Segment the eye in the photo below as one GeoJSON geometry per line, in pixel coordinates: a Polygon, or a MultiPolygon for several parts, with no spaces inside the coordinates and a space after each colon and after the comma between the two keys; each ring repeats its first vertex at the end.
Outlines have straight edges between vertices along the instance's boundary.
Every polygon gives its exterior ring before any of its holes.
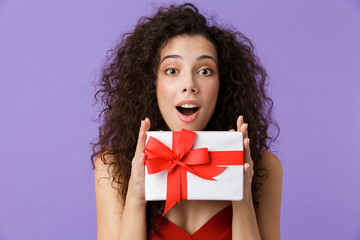
{"type": "Polygon", "coordinates": [[[205,68],[198,71],[198,73],[202,75],[208,76],[212,74],[214,72],[212,70],[208,68],[205,68]]]}
{"type": "Polygon", "coordinates": [[[176,75],[178,72],[179,71],[173,68],[169,68],[165,70],[165,73],[169,75],[176,75]]]}

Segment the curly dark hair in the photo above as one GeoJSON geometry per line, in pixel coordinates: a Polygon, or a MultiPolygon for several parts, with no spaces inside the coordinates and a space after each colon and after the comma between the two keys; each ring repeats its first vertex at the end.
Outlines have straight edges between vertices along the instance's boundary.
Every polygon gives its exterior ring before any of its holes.
{"type": "MultiPolygon", "coordinates": [[[[100,88],[94,96],[95,104],[100,100],[103,108],[99,115],[99,119],[103,116],[103,122],[99,129],[99,141],[93,144],[93,153],[91,160],[94,168],[94,160],[100,153],[102,162],[111,166],[113,181],[120,186],[119,194],[125,201],[127,192],[131,169],[131,162],[135,152],[140,121],[146,117],[151,118],[151,130],[169,130],[162,117],[158,106],[156,94],[156,81],[160,58],[160,51],[170,38],[180,35],[201,35],[214,44],[218,54],[220,87],[216,108],[205,130],[227,131],[231,129],[236,129],[236,121],[238,116],[243,115],[245,120],[249,124],[248,131],[251,142],[251,155],[254,162],[255,173],[252,185],[254,202],[256,207],[257,199],[256,193],[267,173],[266,169],[261,169],[256,165],[261,159],[260,150],[269,150],[269,144],[276,139],[279,132],[279,127],[272,119],[271,114],[273,103],[266,93],[265,88],[267,84],[267,74],[254,53],[254,48],[251,42],[242,33],[227,29],[221,28],[206,19],[193,4],[186,3],[178,6],[161,7],[154,16],[141,18],[133,32],[124,34],[121,41],[115,48],[111,50],[103,67],[101,81],[98,85],[100,88]],[[270,136],[268,129],[272,125],[278,130],[275,137],[270,136]],[[114,160],[110,161],[104,157],[108,154],[112,155],[114,160]]],[[[147,202],[147,223],[149,227],[157,211],[163,212],[164,202],[147,202]]]]}

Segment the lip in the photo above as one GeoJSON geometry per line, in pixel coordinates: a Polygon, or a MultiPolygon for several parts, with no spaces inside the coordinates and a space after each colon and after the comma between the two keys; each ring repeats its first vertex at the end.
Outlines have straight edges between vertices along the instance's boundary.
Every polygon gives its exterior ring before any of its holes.
{"type": "Polygon", "coordinates": [[[195,100],[185,100],[178,102],[176,105],[176,107],[178,107],[184,104],[193,104],[197,106],[199,108],[201,107],[199,103],[195,100]]]}
{"type": "Polygon", "coordinates": [[[179,111],[176,109],[177,114],[180,120],[186,123],[189,123],[195,120],[199,113],[199,111],[201,107],[199,103],[197,101],[193,100],[184,100],[177,103],[175,108],[185,104],[193,104],[199,108],[194,114],[188,116],[183,114],[179,111]]]}

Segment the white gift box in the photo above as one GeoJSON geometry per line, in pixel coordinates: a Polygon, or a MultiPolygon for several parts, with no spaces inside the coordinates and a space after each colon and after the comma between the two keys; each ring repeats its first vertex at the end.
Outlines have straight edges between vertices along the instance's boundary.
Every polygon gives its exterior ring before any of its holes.
{"type": "MultiPolygon", "coordinates": [[[[221,174],[215,177],[216,181],[212,180],[207,180],[197,176],[187,171],[187,199],[196,200],[242,200],[243,196],[243,165],[229,165],[221,174]]],[[[215,131],[197,131],[195,140],[191,149],[203,148],[207,148],[209,152],[214,151],[243,151],[243,137],[241,132],[215,131]]],[[[167,186],[167,177],[168,169],[154,174],[149,174],[145,165],[145,199],[151,201],[166,200],[167,186]]],[[[170,149],[172,148],[172,131],[149,131],[147,134],[147,142],[150,137],[154,137],[165,145],[170,149]]]]}

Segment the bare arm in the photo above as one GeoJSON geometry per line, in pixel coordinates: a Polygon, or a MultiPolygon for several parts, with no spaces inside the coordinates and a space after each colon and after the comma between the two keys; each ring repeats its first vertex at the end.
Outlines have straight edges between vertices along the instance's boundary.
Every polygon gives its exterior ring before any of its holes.
{"type": "MultiPolygon", "coordinates": [[[[129,182],[128,190],[125,203],[118,194],[117,185],[112,185],[112,176],[108,173],[108,166],[103,163],[99,156],[96,160],[95,167],[95,184],[97,215],[97,240],[124,240],[128,239],[137,240],[144,240],[147,238],[146,233],[146,203],[144,193],[144,148],[146,136],[146,131],[148,131],[150,126],[150,122],[147,118],[141,125],[137,147],[132,163],[131,176],[129,182]]],[[[111,169],[109,171],[111,175],[111,169]]]]}
{"type": "Polygon", "coordinates": [[[262,159],[258,167],[264,168],[268,170],[268,176],[258,191],[259,199],[259,205],[256,211],[257,220],[261,236],[263,240],[267,240],[280,239],[280,211],[281,207],[282,185],[282,176],[283,172],[282,165],[280,161],[275,155],[271,153],[266,151],[261,151],[262,159]]]}

